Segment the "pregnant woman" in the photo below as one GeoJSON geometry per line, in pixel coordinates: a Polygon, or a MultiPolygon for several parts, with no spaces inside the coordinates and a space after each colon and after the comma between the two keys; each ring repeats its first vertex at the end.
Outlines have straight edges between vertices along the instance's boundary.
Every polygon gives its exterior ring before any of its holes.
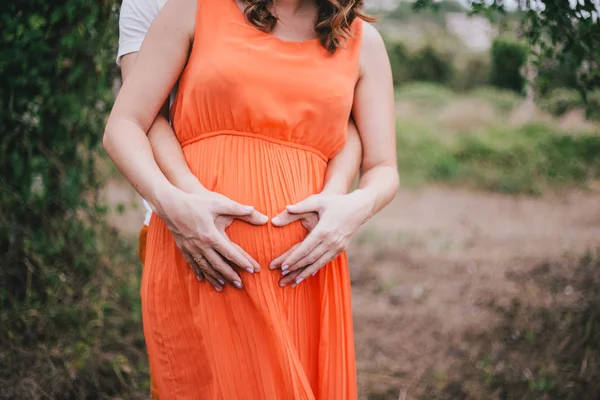
{"type": "Polygon", "coordinates": [[[364,21],[359,2],[324,0],[237,1],[233,0],[169,0],[151,27],[136,62],[117,99],[106,128],[105,145],[114,162],[155,211],[150,222],[142,287],[143,321],[153,378],[161,399],[353,399],[357,397],[351,316],[350,285],[344,248],[359,226],[390,201],[397,189],[393,95],[390,66],[379,34],[364,21]],[[184,193],[171,184],[158,167],[146,136],[171,88],[179,78],[179,89],[171,111],[172,123],[190,170],[211,195],[198,196],[184,193]],[[348,195],[313,196],[322,191],[328,163],[343,147],[351,113],[361,135],[363,155],[359,188],[348,195]],[[199,284],[177,247],[179,243],[216,282],[234,282],[219,292],[208,285],[199,284]],[[319,224],[311,231],[299,219],[313,212],[319,215],[319,224]],[[204,230],[206,226],[227,227],[221,239],[204,230]],[[195,208],[203,210],[202,214],[180,215],[177,210],[195,208]],[[189,231],[177,233],[170,225],[187,222],[189,231]],[[234,218],[246,215],[253,224],[234,218]]]}

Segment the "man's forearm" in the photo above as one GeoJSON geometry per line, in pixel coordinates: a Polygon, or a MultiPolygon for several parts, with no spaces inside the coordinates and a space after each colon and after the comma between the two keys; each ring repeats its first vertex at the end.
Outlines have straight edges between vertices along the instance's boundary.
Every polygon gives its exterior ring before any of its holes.
{"type": "Polygon", "coordinates": [[[203,187],[195,176],[191,171],[186,161],[180,144],[167,118],[165,109],[163,109],[152,125],[148,135],[156,161],[161,170],[170,182],[177,188],[186,192],[191,193],[203,189],[203,187]]]}
{"type": "Polygon", "coordinates": [[[351,120],[348,126],[348,133],[347,140],[342,151],[329,161],[326,173],[324,187],[321,193],[336,194],[345,194],[349,192],[353,182],[359,171],[362,157],[362,145],[358,131],[354,123],[351,120]]]}

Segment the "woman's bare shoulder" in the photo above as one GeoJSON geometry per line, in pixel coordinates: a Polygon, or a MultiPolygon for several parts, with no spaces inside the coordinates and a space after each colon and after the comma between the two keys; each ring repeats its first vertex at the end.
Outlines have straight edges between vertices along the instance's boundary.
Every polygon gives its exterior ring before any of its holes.
{"type": "Polygon", "coordinates": [[[382,36],[375,27],[371,24],[363,21],[361,47],[360,54],[361,76],[368,66],[372,68],[385,61],[387,63],[388,58],[386,48],[382,36]]]}

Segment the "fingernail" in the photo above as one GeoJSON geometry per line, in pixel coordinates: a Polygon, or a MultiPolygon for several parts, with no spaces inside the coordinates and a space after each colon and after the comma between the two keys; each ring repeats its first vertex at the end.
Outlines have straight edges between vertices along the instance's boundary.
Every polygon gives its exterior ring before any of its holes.
{"type": "Polygon", "coordinates": [[[289,267],[289,265],[283,265],[281,269],[283,270],[281,271],[284,271],[288,269],[289,267]]]}
{"type": "Polygon", "coordinates": [[[265,215],[264,214],[261,218],[261,222],[264,223],[268,222],[269,219],[270,218],[265,215]]]}
{"type": "Polygon", "coordinates": [[[200,281],[202,280],[200,276],[196,276],[197,280],[200,281]]]}
{"type": "Polygon", "coordinates": [[[279,223],[280,219],[279,217],[275,217],[272,219],[272,223],[277,224],[279,223]]]}
{"type": "Polygon", "coordinates": [[[241,288],[242,288],[242,286],[241,282],[235,281],[233,282],[236,287],[241,288]]]}
{"type": "Polygon", "coordinates": [[[246,268],[246,271],[252,274],[254,274],[254,270],[251,268],[246,268]]]}
{"type": "Polygon", "coordinates": [[[316,275],[318,271],[316,271],[311,275],[314,276],[316,275]]]}
{"type": "Polygon", "coordinates": [[[297,283],[295,284],[299,284],[305,279],[301,277],[300,277],[298,278],[297,278],[295,282],[297,283]]]}
{"type": "Polygon", "coordinates": [[[254,210],[254,207],[252,206],[244,206],[243,208],[245,209],[243,210],[250,211],[254,210]]]}
{"type": "Polygon", "coordinates": [[[271,270],[276,268],[277,267],[273,264],[270,264],[269,266],[269,270],[270,268],[271,270]]]}
{"type": "Polygon", "coordinates": [[[282,272],[282,276],[283,274],[284,276],[290,273],[290,271],[289,270],[285,270],[282,272]]]}
{"type": "Polygon", "coordinates": [[[226,284],[225,283],[225,281],[221,279],[216,280],[222,285],[226,284]]]}
{"type": "Polygon", "coordinates": [[[280,282],[279,285],[280,287],[284,287],[285,285],[285,283],[284,282],[280,282]]]}

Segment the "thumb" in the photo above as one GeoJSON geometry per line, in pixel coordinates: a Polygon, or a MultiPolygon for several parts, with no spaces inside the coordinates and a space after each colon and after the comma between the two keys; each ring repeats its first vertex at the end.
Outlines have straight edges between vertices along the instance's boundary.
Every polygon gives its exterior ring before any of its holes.
{"type": "Polygon", "coordinates": [[[284,226],[301,219],[305,217],[305,215],[303,214],[293,214],[285,210],[273,218],[272,219],[271,221],[274,226],[284,226]]]}
{"type": "Polygon", "coordinates": [[[238,219],[254,225],[262,225],[268,222],[269,218],[265,215],[255,210],[248,215],[237,216],[236,219],[238,219]]]}
{"type": "Polygon", "coordinates": [[[217,204],[213,210],[219,214],[222,214],[234,216],[245,216],[249,215],[254,211],[254,207],[247,205],[243,205],[227,198],[222,198],[217,204]]]}
{"type": "Polygon", "coordinates": [[[313,195],[300,202],[286,207],[287,211],[293,214],[299,214],[303,213],[314,212],[318,213],[321,209],[321,199],[319,196],[313,195]]]}

